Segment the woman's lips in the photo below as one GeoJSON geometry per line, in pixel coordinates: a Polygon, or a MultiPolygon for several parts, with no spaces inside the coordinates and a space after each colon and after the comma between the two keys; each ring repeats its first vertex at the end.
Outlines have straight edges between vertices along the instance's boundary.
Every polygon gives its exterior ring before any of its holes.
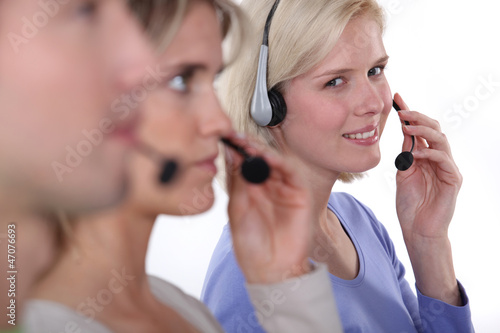
{"type": "Polygon", "coordinates": [[[134,145],[136,141],[136,137],[135,130],[131,129],[120,129],[112,132],[111,135],[112,137],[117,138],[124,141],[129,145],[134,145]]]}
{"type": "Polygon", "coordinates": [[[195,165],[202,169],[209,172],[211,174],[215,175],[217,172],[217,168],[215,164],[215,161],[217,157],[217,155],[214,155],[197,163],[195,165]]]}
{"type": "Polygon", "coordinates": [[[367,128],[359,130],[359,131],[348,134],[344,134],[343,137],[347,140],[355,144],[367,146],[372,145],[378,142],[379,141],[379,137],[378,128],[373,128],[373,126],[367,128]]]}
{"type": "Polygon", "coordinates": [[[110,131],[108,135],[112,137],[117,138],[124,141],[130,145],[134,145],[137,141],[137,137],[136,135],[139,124],[139,115],[134,117],[130,117],[127,121],[119,121],[113,124],[115,127],[110,131]]]}

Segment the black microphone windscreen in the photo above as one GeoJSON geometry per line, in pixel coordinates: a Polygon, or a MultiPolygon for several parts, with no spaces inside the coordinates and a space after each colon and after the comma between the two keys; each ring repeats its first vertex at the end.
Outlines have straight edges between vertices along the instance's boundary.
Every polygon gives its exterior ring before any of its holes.
{"type": "Polygon", "coordinates": [[[412,164],[414,159],[412,153],[407,151],[400,153],[397,157],[395,161],[395,165],[397,169],[401,171],[405,171],[410,168],[412,164]]]}
{"type": "Polygon", "coordinates": [[[165,184],[171,182],[174,177],[176,173],[178,168],[178,164],[175,161],[171,160],[166,160],[162,163],[161,167],[161,171],[159,177],[159,181],[161,184],[165,184]]]}
{"type": "Polygon", "coordinates": [[[270,174],[270,168],[267,162],[263,159],[259,157],[253,156],[244,160],[244,161],[241,167],[242,174],[245,179],[250,183],[259,184],[265,182],[268,178],[270,174]]]}

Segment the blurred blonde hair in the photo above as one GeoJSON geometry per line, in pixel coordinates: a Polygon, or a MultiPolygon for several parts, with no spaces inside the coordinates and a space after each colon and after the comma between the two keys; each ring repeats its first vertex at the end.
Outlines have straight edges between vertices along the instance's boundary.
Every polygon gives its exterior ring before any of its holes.
{"type": "Polygon", "coordinates": [[[227,53],[227,62],[231,62],[237,57],[246,38],[246,34],[248,23],[245,16],[239,7],[231,0],[129,0],[130,6],[141,22],[157,47],[158,53],[164,52],[175,35],[190,7],[199,2],[206,2],[213,6],[219,19],[222,33],[224,39],[231,39],[231,47],[227,53]]]}
{"type": "MultiPolygon", "coordinates": [[[[382,9],[375,0],[284,0],[279,3],[272,21],[269,36],[269,51],[267,85],[268,89],[274,88],[283,93],[287,88],[287,84],[294,78],[307,72],[319,64],[334,47],[349,21],[362,15],[367,15],[375,21],[382,32],[384,28],[384,15],[382,9]]],[[[257,66],[265,22],[275,0],[243,0],[241,6],[249,17],[252,29],[248,42],[250,48],[243,53],[228,70],[222,74],[220,84],[220,95],[223,106],[227,111],[237,131],[244,132],[261,139],[271,147],[279,149],[268,127],[259,127],[252,119],[250,115],[250,107],[257,74],[257,66]]],[[[361,176],[361,174],[354,174],[342,173],[339,179],[344,182],[349,182],[361,176]]]]}
{"type": "Polygon", "coordinates": [[[129,0],[129,4],[132,11],[137,17],[149,36],[155,44],[158,53],[163,52],[175,35],[176,32],[182,22],[185,12],[188,0],[129,0]]]}

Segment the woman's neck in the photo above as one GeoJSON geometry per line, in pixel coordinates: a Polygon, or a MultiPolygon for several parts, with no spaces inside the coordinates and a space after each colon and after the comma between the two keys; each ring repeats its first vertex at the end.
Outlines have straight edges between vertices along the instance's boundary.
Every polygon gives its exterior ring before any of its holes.
{"type": "MultiPolygon", "coordinates": [[[[20,220],[25,216],[31,216],[33,208],[32,202],[25,196],[20,195],[12,191],[8,191],[8,190],[4,188],[0,188],[0,217],[3,221],[12,220],[9,222],[20,220]]],[[[4,232],[1,229],[0,233],[4,232]]]]}
{"type": "Polygon", "coordinates": [[[336,181],[339,177],[340,173],[323,169],[313,165],[309,165],[303,161],[297,159],[295,164],[303,175],[310,189],[313,201],[313,242],[310,255],[315,261],[326,263],[331,274],[343,279],[350,280],[355,278],[359,271],[359,260],[354,245],[344,229],[338,218],[332,211],[328,209],[328,204],[332,189],[336,181]]]}
{"type": "Polygon", "coordinates": [[[136,214],[131,210],[123,207],[93,216],[88,216],[77,221],[68,237],[69,244],[53,269],[38,285],[33,298],[39,298],[63,304],[92,320],[96,320],[113,331],[122,332],[195,332],[194,328],[174,310],[157,300],[151,290],[145,268],[145,259],[149,239],[154,223],[155,217],[136,214]]]}
{"type": "Polygon", "coordinates": [[[340,174],[340,173],[324,169],[306,162],[296,157],[291,157],[293,158],[298,171],[304,176],[307,186],[308,186],[312,196],[313,204],[314,220],[316,224],[315,227],[320,226],[320,221],[324,221],[328,216],[328,203],[332,189],[340,174]]]}
{"type": "Polygon", "coordinates": [[[110,296],[119,301],[112,302],[104,308],[103,304],[95,305],[96,317],[100,314],[114,312],[112,308],[121,307],[120,312],[130,311],[151,295],[145,269],[145,258],[150,234],[154,223],[154,219],[142,217],[122,206],[99,214],[86,216],[70,222],[68,234],[66,238],[67,242],[62,254],[52,269],[37,287],[34,297],[58,302],[79,310],[94,306],[89,301],[95,300],[99,301],[99,294],[110,296]]]}

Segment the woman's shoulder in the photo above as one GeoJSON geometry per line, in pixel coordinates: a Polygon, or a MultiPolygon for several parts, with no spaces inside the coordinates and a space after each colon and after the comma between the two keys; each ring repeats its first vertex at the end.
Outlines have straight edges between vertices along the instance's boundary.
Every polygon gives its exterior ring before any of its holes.
{"type": "Polygon", "coordinates": [[[148,276],[151,290],[153,294],[159,301],[178,312],[178,313],[190,323],[199,329],[201,329],[205,332],[222,332],[222,329],[217,321],[205,305],[193,296],[186,294],[183,290],[163,279],[153,276],[148,276]]]}
{"type": "Polygon", "coordinates": [[[169,282],[158,277],[149,275],[148,279],[150,286],[151,291],[156,298],[163,303],[167,305],[176,309],[182,309],[191,307],[198,308],[203,310],[205,308],[203,304],[194,297],[185,293],[183,290],[169,282]]]}
{"type": "Polygon", "coordinates": [[[229,222],[223,227],[221,235],[213,251],[208,270],[209,274],[214,263],[224,262],[228,264],[232,263],[236,263],[236,260],[234,256],[232,239],[231,230],[229,222]]]}
{"type": "Polygon", "coordinates": [[[343,225],[352,231],[355,235],[370,234],[371,236],[375,235],[380,241],[386,245],[391,242],[390,237],[386,229],[383,225],[377,218],[372,210],[365,204],[350,194],[343,192],[332,192],[329,199],[328,206],[337,216],[343,225]]]}
{"type": "Polygon", "coordinates": [[[377,220],[372,210],[365,204],[350,194],[343,192],[332,192],[329,199],[328,204],[329,208],[333,210],[336,214],[337,213],[349,216],[353,215],[356,216],[365,216],[371,220],[377,220]]]}
{"type": "Polygon", "coordinates": [[[26,303],[24,310],[24,314],[22,324],[23,328],[22,331],[26,333],[45,332],[70,332],[93,333],[111,333],[111,331],[97,321],[88,312],[85,316],[62,304],[55,302],[44,300],[31,300],[26,303]]]}

